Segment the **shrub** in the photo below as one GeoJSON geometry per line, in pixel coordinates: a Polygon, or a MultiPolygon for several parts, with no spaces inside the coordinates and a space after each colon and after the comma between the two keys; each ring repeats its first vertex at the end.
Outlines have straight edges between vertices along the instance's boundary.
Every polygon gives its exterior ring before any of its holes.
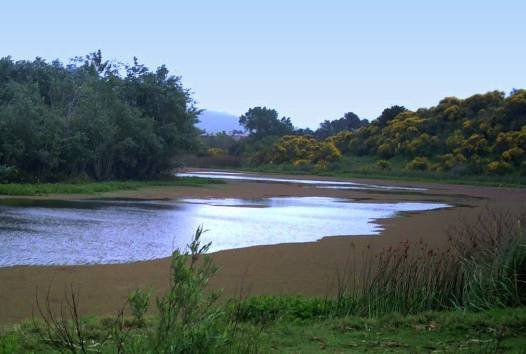
{"type": "MultiPolygon", "coordinates": [[[[166,294],[157,299],[158,316],[145,323],[144,316],[148,308],[151,293],[141,290],[136,290],[130,293],[128,301],[136,321],[130,322],[124,319],[122,309],[115,319],[105,320],[104,330],[94,334],[87,318],[80,318],[78,296],[72,289],[69,297],[59,307],[57,312],[52,307],[49,294],[43,307],[37,300],[37,309],[42,318],[42,323],[33,321],[32,330],[38,334],[42,343],[61,352],[68,351],[75,353],[102,352],[133,353],[205,353],[248,351],[245,346],[257,352],[257,345],[251,333],[241,333],[237,323],[228,317],[224,306],[215,305],[219,293],[214,292],[206,293],[209,279],[215,274],[217,269],[207,254],[211,243],[201,246],[202,227],[199,226],[186,252],[174,251],[172,255],[170,286],[166,294]],[[148,328],[138,330],[148,323],[148,328]]],[[[0,337],[0,349],[14,347],[15,343],[10,343],[0,337]]]]}
{"type": "Polygon", "coordinates": [[[335,145],[329,142],[323,142],[319,144],[319,148],[314,151],[314,156],[313,161],[318,162],[322,162],[326,163],[335,161],[341,158],[341,153],[335,146],[335,145]]]}
{"type": "Polygon", "coordinates": [[[313,165],[309,160],[303,159],[299,159],[301,160],[296,160],[292,162],[292,164],[294,167],[296,169],[300,171],[307,172],[311,172],[315,169],[315,165],[313,165]]]}
{"type": "Polygon", "coordinates": [[[138,325],[144,325],[144,316],[148,309],[150,301],[151,292],[142,290],[141,289],[137,289],[129,294],[128,301],[133,315],[138,325]]]}
{"type": "Polygon", "coordinates": [[[8,183],[16,180],[17,178],[17,170],[16,168],[12,166],[8,166],[0,164],[0,183],[8,183]]]}
{"type": "Polygon", "coordinates": [[[331,307],[331,302],[327,300],[316,298],[309,298],[301,296],[287,295],[276,296],[269,295],[253,297],[236,302],[229,303],[230,310],[237,320],[244,321],[249,321],[257,323],[265,323],[283,318],[302,319],[309,319],[324,316],[330,313],[331,307]]]}
{"type": "Polygon", "coordinates": [[[219,148],[211,148],[207,150],[207,155],[213,157],[223,156],[225,155],[225,151],[223,149],[219,148]]]}
{"type": "Polygon", "coordinates": [[[319,149],[319,143],[312,136],[295,136],[291,135],[282,137],[279,141],[272,146],[272,150],[270,154],[270,162],[276,163],[278,164],[291,162],[297,160],[308,160],[312,162],[314,159],[315,152],[319,149]]]}
{"type": "Polygon", "coordinates": [[[449,170],[453,168],[457,164],[457,160],[453,154],[449,153],[439,156],[439,158],[441,167],[445,170],[449,170]]]}
{"type": "Polygon", "coordinates": [[[435,163],[430,165],[429,170],[435,172],[442,172],[444,170],[443,166],[439,163],[435,163]]]}
{"type": "Polygon", "coordinates": [[[512,171],[512,165],[504,161],[493,161],[487,165],[487,171],[491,174],[497,174],[501,175],[509,172],[512,171]]]}
{"type": "Polygon", "coordinates": [[[226,343],[229,333],[221,329],[219,323],[224,314],[220,308],[213,305],[218,298],[218,294],[214,292],[207,295],[205,291],[209,280],[218,270],[206,253],[209,249],[211,244],[201,245],[201,236],[204,228],[200,227],[196,230],[193,241],[189,244],[187,253],[181,253],[177,250],[173,252],[171,262],[171,287],[165,295],[157,299],[157,306],[159,317],[154,334],[150,339],[149,347],[158,352],[212,352],[226,343]]]}
{"type": "Polygon", "coordinates": [[[391,170],[391,165],[388,161],[384,160],[380,160],[376,162],[376,166],[381,170],[391,170]]]}
{"type": "Polygon", "coordinates": [[[318,161],[315,166],[315,171],[318,172],[322,172],[327,170],[329,165],[328,164],[327,162],[322,160],[323,161],[318,161]]]}
{"type": "Polygon", "coordinates": [[[412,160],[406,164],[406,169],[413,170],[417,170],[424,171],[428,169],[429,167],[429,162],[427,158],[423,157],[417,157],[412,160]]]}
{"type": "Polygon", "coordinates": [[[525,151],[521,148],[517,147],[514,147],[502,153],[502,159],[507,162],[514,163],[520,162],[520,161],[524,156],[525,151]]]}
{"type": "Polygon", "coordinates": [[[353,135],[354,134],[350,131],[344,130],[326,139],[326,141],[331,143],[343,154],[347,153],[349,150],[349,144],[352,139],[353,135]]]}
{"type": "Polygon", "coordinates": [[[297,167],[301,167],[310,165],[310,161],[306,159],[300,159],[292,162],[293,166],[297,167]]]}
{"type": "Polygon", "coordinates": [[[395,148],[392,144],[388,143],[383,143],[378,147],[377,152],[381,158],[390,158],[394,156],[395,154],[395,148]]]}

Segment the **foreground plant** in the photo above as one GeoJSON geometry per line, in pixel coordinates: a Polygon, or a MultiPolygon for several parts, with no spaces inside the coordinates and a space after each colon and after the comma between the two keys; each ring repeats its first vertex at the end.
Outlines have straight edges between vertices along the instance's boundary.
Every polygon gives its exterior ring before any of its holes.
{"type": "Polygon", "coordinates": [[[212,306],[220,296],[215,292],[205,293],[209,280],[216,272],[217,268],[207,254],[211,244],[201,245],[201,236],[204,228],[200,227],[196,230],[193,241],[188,245],[189,252],[181,253],[177,250],[172,254],[171,269],[171,284],[169,292],[157,300],[157,306],[159,317],[154,334],[150,338],[151,345],[156,351],[165,352],[209,352],[212,348],[224,345],[228,340],[228,334],[220,329],[221,320],[224,316],[224,312],[218,307],[212,306]]]}
{"type": "Polygon", "coordinates": [[[405,241],[398,247],[389,247],[373,257],[366,258],[360,274],[356,274],[356,265],[338,278],[337,295],[334,305],[335,313],[375,317],[394,312],[404,314],[409,314],[432,310],[445,310],[454,308],[474,310],[524,306],[526,302],[526,230],[521,222],[522,216],[514,213],[487,209],[479,215],[475,222],[465,223],[449,231],[449,247],[445,249],[433,249],[421,241],[415,245],[405,241]]]}
{"type": "Polygon", "coordinates": [[[499,307],[516,307],[526,304],[526,230],[523,223],[525,215],[487,209],[477,217],[476,222],[455,229],[456,237],[449,236],[458,256],[463,279],[462,295],[455,302],[457,306],[476,310],[481,310],[499,307]]]}
{"type": "Polygon", "coordinates": [[[39,343],[51,349],[76,353],[101,352],[134,353],[199,353],[222,352],[249,352],[258,350],[256,342],[247,336],[251,331],[241,333],[237,320],[227,315],[224,307],[215,304],[219,297],[219,293],[207,290],[209,280],[217,272],[217,268],[207,254],[211,244],[201,244],[201,236],[205,230],[199,226],[186,252],[174,251],[171,260],[171,276],[170,287],[167,293],[156,299],[157,315],[149,319],[145,318],[150,302],[150,292],[138,289],[129,294],[128,302],[134,320],[124,318],[124,307],[114,318],[104,321],[103,330],[93,331],[86,318],[80,316],[78,293],[72,289],[57,310],[51,304],[49,293],[43,305],[37,300],[37,306],[41,321],[33,320],[31,330],[39,335],[39,343]]]}

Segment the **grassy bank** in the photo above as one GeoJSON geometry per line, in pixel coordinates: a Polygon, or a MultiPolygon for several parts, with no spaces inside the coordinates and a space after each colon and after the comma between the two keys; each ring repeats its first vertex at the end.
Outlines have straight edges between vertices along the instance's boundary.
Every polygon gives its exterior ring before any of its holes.
{"type": "Polygon", "coordinates": [[[215,179],[192,177],[175,177],[158,180],[142,181],[120,181],[98,182],[68,183],[52,183],[18,184],[14,183],[4,184],[0,184],[0,195],[19,196],[34,196],[50,194],[89,194],[111,192],[125,190],[136,190],[149,187],[165,187],[188,186],[201,186],[209,184],[219,184],[225,182],[215,179]]]}
{"type": "MultiPolygon", "coordinates": [[[[506,352],[521,353],[526,346],[526,308],[489,310],[481,312],[450,311],[444,312],[425,312],[417,315],[403,316],[394,313],[377,318],[369,318],[350,316],[344,317],[303,319],[290,317],[279,319],[263,325],[250,321],[237,323],[239,330],[245,334],[237,336],[235,343],[218,348],[218,352],[262,352],[316,353],[321,351],[332,352],[451,352],[484,353],[506,352]]],[[[0,353],[60,352],[59,348],[54,348],[41,341],[42,329],[29,321],[0,334],[0,353]]],[[[83,319],[90,352],[119,352],[115,346],[107,344],[102,348],[94,344],[103,340],[107,332],[112,330],[112,319],[88,317],[83,319]]],[[[131,342],[136,341],[136,348],[128,348],[122,352],[141,352],[140,339],[148,336],[149,332],[154,330],[155,318],[147,319],[144,325],[139,325],[130,317],[123,321],[128,331],[127,336],[131,342]]]]}
{"type": "Polygon", "coordinates": [[[405,168],[407,161],[401,158],[393,158],[388,161],[387,165],[378,161],[383,161],[378,158],[366,156],[361,157],[357,156],[345,157],[340,161],[328,165],[326,169],[320,170],[312,165],[296,166],[289,164],[274,165],[270,164],[257,166],[246,166],[242,169],[246,171],[257,172],[291,174],[309,174],[345,178],[363,178],[391,180],[456,184],[490,186],[522,187],[526,186],[526,176],[522,176],[517,172],[504,175],[488,175],[466,171],[429,171],[409,170],[405,168]]]}

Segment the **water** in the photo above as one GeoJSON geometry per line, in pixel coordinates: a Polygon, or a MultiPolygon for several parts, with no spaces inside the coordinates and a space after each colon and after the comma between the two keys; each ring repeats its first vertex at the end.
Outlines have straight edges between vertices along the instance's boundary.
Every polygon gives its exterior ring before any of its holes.
{"type": "Polygon", "coordinates": [[[358,203],[343,199],[316,197],[280,197],[257,200],[223,199],[188,199],[172,201],[94,200],[64,201],[26,200],[5,200],[0,202],[0,266],[29,265],[60,265],[120,263],[155,259],[169,256],[174,248],[183,249],[189,243],[196,228],[201,225],[210,230],[203,235],[203,242],[212,242],[211,251],[216,251],[258,245],[268,245],[282,243],[315,241],[325,236],[344,235],[376,235],[382,230],[376,220],[395,216],[398,212],[431,210],[448,206],[440,203],[358,203]]]}
{"type": "Polygon", "coordinates": [[[313,186],[318,188],[341,189],[372,190],[401,191],[424,191],[427,189],[423,188],[400,186],[381,185],[360,183],[346,181],[324,180],[307,179],[281,178],[270,177],[234,172],[199,171],[198,171],[194,172],[178,173],[175,176],[184,177],[198,177],[219,179],[226,180],[249,181],[272,183],[287,183],[313,186]]]}

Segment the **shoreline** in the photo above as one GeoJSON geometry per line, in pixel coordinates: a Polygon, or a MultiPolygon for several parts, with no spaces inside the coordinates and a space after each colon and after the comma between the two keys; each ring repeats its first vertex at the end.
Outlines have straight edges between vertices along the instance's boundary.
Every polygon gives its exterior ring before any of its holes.
{"type": "MultiPolygon", "coordinates": [[[[290,184],[271,184],[235,181],[230,181],[224,184],[195,187],[155,187],[133,191],[124,191],[90,195],[87,199],[104,198],[173,199],[188,197],[199,198],[260,198],[284,196],[322,196],[381,202],[406,201],[429,201],[444,202],[455,207],[419,212],[400,213],[396,217],[377,221],[383,229],[380,235],[368,236],[320,236],[320,241],[249,247],[215,252],[211,256],[220,269],[210,284],[212,288],[223,289],[226,297],[269,294],[303,294],[309,296],[329,296],[334,292],[335,273],[349,267],[350,260],[356,265],[362,264],[374,253],[388,247],[394,247],[406,240],[417,242],[421,239],[433,247],[442,247],[447,239],[447,227],[471,220],[485,207],[506,208],[520,210],[526,205],[526,190],[510,188],[430,184],[418,184],[431,189],[417,195],[410,193],[380,193],[376,191],[326,189],[290,184]]],[[[84,313],[103,315],[112,313],[123,305],[129,292],[138,287],[156,289],[159,293],[166,289],[169,279],[169,258],[129,263],[101,265],[55,266],[19,266],[0,268],[0,323],[14,323],[31,317],[36,291],[45,292],[50,288],[51,301],[58,304],[68,286],[78,287],[81,296],[80,303],[84,313]]],[[[83,196],[75,195],[48,195],[37,199],[75,199],[83,196]]],[[[314,176],[300,176],[312,180],[314,176]]],[[[385,181],[389,185],[398,184],[385,181]]]]}

